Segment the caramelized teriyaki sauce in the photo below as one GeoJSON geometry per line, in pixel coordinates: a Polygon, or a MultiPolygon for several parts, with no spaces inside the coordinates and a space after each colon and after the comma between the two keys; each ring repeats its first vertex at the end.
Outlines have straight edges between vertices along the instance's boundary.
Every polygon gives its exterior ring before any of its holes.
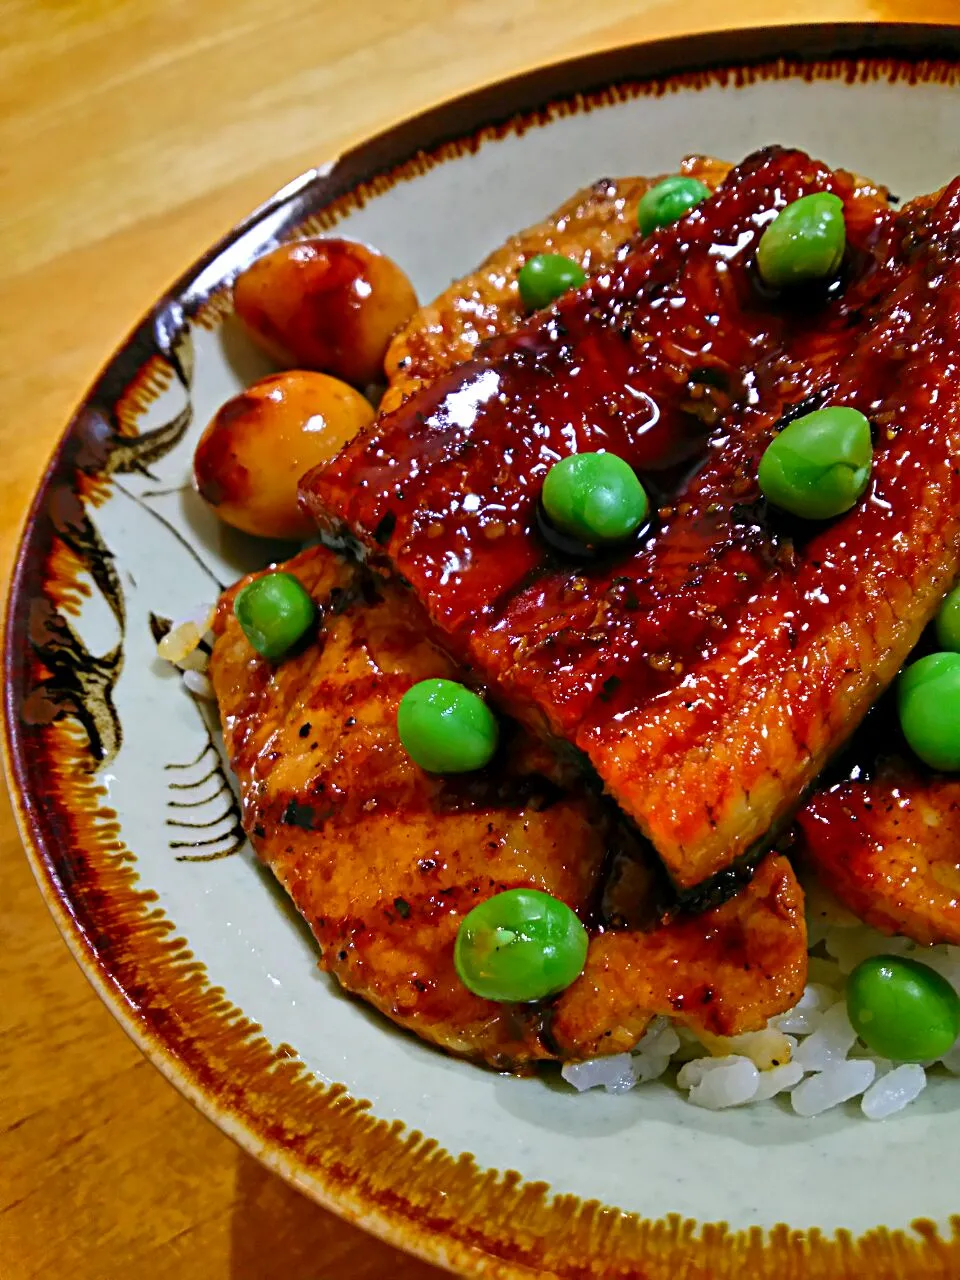
{"type": "MultiPolygon", "coordinates": [[[[959,341],[933,291],[952,287],[949,237],[958,238],[957,193],[946,193],[927,225],[892,213],[873,192],[795,152],[768,150],[740,164],[710,201],[626,254],[621,262],[406,403],[309,480],[305,495],[327,528],[347,529],[411,584],[451,649],[479,667],[512,711],[585,749],[609,790],[650,836],[680,885],[694,884],[744,851],[801,792],[828,746],[837,744],[868,705],[869,672],[831,640],[827,675],[803,676],[803,648],[837,621],[866,566],[889,566],[904,581],[916,571],[917,536],[904,523],[904,499],[921,500],[925,467],[943,499],[957,488],[948,436],[926,432],[959,341]],[[757,462],[773,433],[790,418],[828,401],[861,407],[874,426],[874,485],[855,512],[810,534],[767,508],[756,485],[757,462]],[[548,467],[573,451],[609,449],[632,463],[658,505],[647,535],[607,560],[564,562],[537,530],[537,501],[548,467]],[[817,293],[774,297],[758,285],[753,266],[757,240],[780,207],[814,190],[835,191],[844,201],[849,249],[840,280],[817,293]],[[749,780],[736,793],[718,776],[689,791],[689,812],[680,812],[657,774],[690,763],[763,687],[782,690],[791,719],[786,758],[773,759],[762,741],[741,748],[754,759],[762,799],[753,815],[749,780]]],[[[891,634],[888,647],[911,646],[917,636],[891,634]]]]}

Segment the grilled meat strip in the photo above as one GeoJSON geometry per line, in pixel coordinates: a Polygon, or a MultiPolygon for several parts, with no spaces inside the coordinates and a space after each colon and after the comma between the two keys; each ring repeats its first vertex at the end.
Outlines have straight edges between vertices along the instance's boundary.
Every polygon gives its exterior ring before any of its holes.
{"type": "MultiPolygon", "coordinates": [[[[526,318],[516,282],[518,273],[526,260],[540,253],[559,253],[577,262],[588,274],[612,264],[630,239],[636,235],[636,208],[641,197],[660,178],[629,177],[601,180],[571,197],[544,220],[514,235],[487,257],[475,271],[453,283],[432,302],[419,309],[392,342],[384,363],[389,386],[380,404],[381,412],[389,412],[444,371],[470,359],[481,342],[516,329],[526,318]]],[[[678,172],[701,180],[711,190],[715,190],[731,167],[723,161],[693,155],[683,160],[678,172]]]]}
{"type": "Polygon", "coordinates": [[[803,857],[819,878],[853,914],[883,932],[902,934],[922,944],[947,943],[960,946],[960,780],[926,774],[900,760],[892,760],[871,781],[845,781],[814,795],[798,816],[803,857]]]}
{"type": "MultiPolygon", "coordinates": [[[[631,177],[601,180],[573,195],[548,217],[512,236],[489,255],[477,269],[455,281],[434,300],[420,308],[394,338],[383,363],[388,386],[380,404],[381,413],[387,413],[449,369],[472,358],[481,343],[516,329],[528,318],[516,286],[519,270],[529,258],[542,253],[559,253],[578,263],[590,275],[614,264],[637,236],[637,204],[646,191],[661,181],[662,177],[631,177]]],[[[732,168],[726,161],[692,154],[681,161],[677,173],[700,180],[712,193],[732,168]]],[[[888,191],[857,175],[855,181],[862,194],[871,194],[886,202],[888,191]]]]}
{"type": "Polygon", "coordinates": [[[957,569],[959,479],[951,463],[960,446],[951,360],[959,351],[960,187],[894,215],[875,191],[796,152],[769,149],[735,168],[713,198],[513,334],[493,341],[361,435],[329,466],[307,476],[301,492],[323,527],[356,539],[377,563],[411,583],[448,649],[477,667],[507,708],[532,727],[571,741],[586,754],[612,796],[650,839],[680,891],[693,889],[766,839],[897,670],[957,569]],[[799,528],[766,508],[755,481],[758,458],[776,430],[796,415],[828,401],[862,407],[876,427],[872,489],[855,511],[823,528],[799,528]],[[537,533],[537,500],[544,473],[559,456],[595,448],[611,449],[633,463],[660,506],[653,530],[623,554],[594,564],[563,561],[537,533]],[[772,211],[813,190],[835,191],[845,202],[849,250],[840,286],[802,299],[771,297],[758,288],[752,265],[757,240],[772,211]]]}
{"type": "Polygon", "coordinates": [[[551,753],[521,734],[483,775],[446,778],[430,776],[412,764],[396,738],[396,709],[402,694],[419,679],[457,676],[454,666],[425,635],[419,608],[402,589],[368,582],[361,571],[316,547],[283,566],[298,578],[317,603],[320,625],[315,639],[277,665],[255,655],[232,613],[233,588],[224,595],[217,614],[210,674],[219,704],[227,754],[241,785],[243,822],[254,848],[288,892],[321,946],[321,966],[390,1017],[448,1050],[511,1068],[550,1054],[540,1045],[533,1019],[518,1016],[512,1008],[477,998],[458,982],[451,951],[460,917],[491,892],[519,885],[536,885],[586,914],[595,891],[610,829],[589,796],[564,794],[551,753]]]}
{"type": "Polygon", "coordinates": [[[551,1038],[561,1055],[584,1058],[631,1049],[648,1022],[650,1010],[688,1024],[697,1032],[726,1036],[745,1028],[745,1010],[750,1010],[749,1030],[761,1029],[774,1006],[790,1009],[802,995],[808,969],[802,892],[785,857],[769,854],[762,860],[749,884],[730,900],[712,911],[675,919],[670,926],[647,931],[636,929],[608,932],[592,939],[584,974],[560,998],[549,1020],[551,1038]],[[762,1017],[756,997],[764,992],[762,1017]]]}
{"type": "MultiPolygon", "coordinates": [[[[960,942],[960,785],[942,778],[927,779],[899,762],[886,768],[882,779],[818,789],[799,816],[805,858],[821,879],[851,911],[885,931],[903,934],[923,943],[960,942]]],[[[579,263],[588,273],[613,263],[636,233],[636,203],[659,178],[603,180],[574,195],[549,217],[512,237],[469,274],[419,310],[392,343],[385,365],[390,384],[380,407],[386,413],[446,370],[471,358],[480,342],[513,330],[526,319],[515,281],[522,263],[536,253],[561,253],[579,263]]],[[[588,1005],[614,999],[612,981],[589,997],[589,978],[606,948],[623,949],[627,935],[613,934],[592,952],[587,978],[555,1013],[555,1038],[562,1041],[574,1019],[585,1025],[588,1005]]],[[[730,170],[726,162],[695,156],[683,160],[678,172],[701,179],[713,192],[730,170]]],[[[627,1013],[606,1047],[612,1051],[633,1040],[627,1013]]],[[[630,969],[627,1002],[635,1009],[637,976],[644,968],[642,961],[630,969]]],[[[585,1054],[590,1031],[579,1024],[575,1040],[585,1054]]],[[[728,912],[753,899],[743,895],[728,912]]],[[[637,947],[655,935],[641,934],[637,947]]],[[[601,1037],[611,1021],[608,1008],[601,1037]]],[[[858,187],[871,187],[866,179],[858,179],[858,187]]]]}
{"type": "Polygon", "coordinates": [[[276,665],[255,655],[232,613],[233,587],[220,602],[210,672],[221,712],[226,750],[241,787],[244,826],[256,851],[286,889],[321,945],[321,967],[399,1024],[452,1052],[515,1070],[543,1058],[613,1052],[635,1042],[656,1012],[684,1018],[692,1027],[731,1034],[756,1028],[794,1002],[803,985],[807,951],[800,892],[785,860],[771,856],[736,899],[704,915],[658,922],[652,900],[656,867],[645,865],[611,809],[561,773],[552,752],[518,728],[504,725],[504,749],[486,771],[458,778],[434,778],[413,765],[397,741],[395,708],[412,683],[431,676],[464,677],[429,638],[419,606],[402,587],[375,581],[322,548],[312,548],[284,566],[309,589],[318,607],[319,628],[302,648],[276,665]],[[462,986],[453,967],[453,944],[462,914],[496,891],[522,885],[536,886],[570,903],[589,924],[621,927],[592,937],[586,973],[554,1006],[508,1006],[479,999],[462,986]]]}

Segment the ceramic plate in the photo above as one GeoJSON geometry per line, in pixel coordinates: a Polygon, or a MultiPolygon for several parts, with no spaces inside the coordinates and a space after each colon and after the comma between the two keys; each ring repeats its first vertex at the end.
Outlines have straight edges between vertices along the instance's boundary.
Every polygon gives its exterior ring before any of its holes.
{"type": "Polygon", "coordinates": [[[262,250],[293,234],[331,230],[372,243],[399,261],[428,299],[509,235],[599,176],[670,171],[687,151],[737,159],[769,141],[796,144],[827,161],[874,176],[903,198],[936,188],[960,171],[960,32],[925,28],[802,28],[736,33],[626,49],[534,73],[481,92],[406,123],[292,183],[173,285],[110,362],[72,421],[40,486],[19,551],[6,631],[8,769],[25,842],[44,895],[83,968],[126,1029],[175,1084],[251,1152],[317,1200],[393,1242],[468,1275],[803,1277],[959,1275],[960,1081],[937,1079],[908,1111],[885,1123],[867,1123],[853,1107],[804,1122],[775,1102],[737,1112],[705,1113],[659,1082],[624,1096],[574,1092],[539,1078],[511,1079],[443,1057],[343,996],[317,971],[312,941],[246,847],[214,734],[176,676],[155,662],[152,618],[182,616],[269,555],[265,547],[220,528],[188,488],[191,455],[199,432],[222,400],[267,369],[230,322],[230,280],[262,250]]]}

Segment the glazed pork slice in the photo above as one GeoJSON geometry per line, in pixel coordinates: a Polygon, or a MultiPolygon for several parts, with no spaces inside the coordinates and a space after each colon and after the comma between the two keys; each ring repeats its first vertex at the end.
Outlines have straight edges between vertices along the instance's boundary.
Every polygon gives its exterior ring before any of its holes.
{"type": "Polygon", "coordinates": [[[802,856],[821,882],[856,916],[885,933],[904,935],[923,945],[942,943],[960,946],[960,780],[926,773],[898,758],[887,762],[873,779],[841,782],[817,792],[798,815],[802,856]]]}
{"type": "MultiPolygon", "coordinates": [[[[518,271],[529,258],[542,253],[560,253],[572,259],[590,274],[612,264],[637,232],[637,206],[641,197],[660,178],[629,177],[602,180],[576,193],[545,219],[511,237],[489,255],[475,271],[455,281],[432,302],[419,309],[392,341],[385,360],[388,387],[381,402],[381,412],[389,412],[445,371],[471,358],[480,343],[516,329],[526,318],[517,285],[518,271]]],[[[713,191],[729,170],[729,164],[709,157],[691,156],[684,159],[677,172],[696,178],[713,191]]]]}
{"type": "Polygon", "coordinates": [[[511,1068],[550,1054],[540,1043],[533,1020],[471,994],[456,977],[451,957],[459,919],[477,901],[499,888],[531,884],[561,898],[583,914],[590,910],[605,856],[608,825],[588,796],[563,792],[549,751],[522,734],[482,776],[434,778],[412,764],[396,738],[396,708],[404,692],[420,678],[456,676],[454,665],[425,636],[418,606],[398,588],[369,582],[357,568],[316,547],[283,566],[313,595],[321,618],[316,638],[278,665],[256,656],[232,613],[234,589],[225,594],[218,611],[209,673],[218,699],[228,757],[240,782],[244,825],[254,848],[290,895],[320,944],[321,966],[390,1017],[448,1050],[511,1068]]]}
{"type": "Polygon", "coordinates": [[[612,930],[592,938],[584,973],[559,999],[549,1015],[549,1036],[561,1057],[586,1058],[631,1049],[648,1023],[650,1010],[684,1023],[700,1034],[730,1036],[735,1026],[744,1029],[745,1011],[751,1011],[750,1029],[760,1029],[765,1021],[757,1016],[757,993],[764,992],[765,1008],[794,1006],[803,991],[808,970],[802,893],[787,858],[769,853],[760,863],[748,885],[727,902],[707,912],[682,916],[661,928],[612,930]]]}
{"type": "Polygon", "coordinates": [[[255,655],[232,613],[233,589],[220,601],[210,668],[230,760],[240,783],[244,824],[256,852],[287,891],[319,942],[322,964],[341,984],[400,1024],[449,1051],[515,1070],[541,1059],[618,1051],[635,1043],[655,1013],[680,1017],[696,1028],[729,1034],[757,1028],[795,1002],[803,986],[807,958],[801,893],[785,860],[771,856],[737,898],[712,912],[662,921],[655,907],[656,866],[645,862],[611,807],[567,780],[544,745],[505,723],[505,748],[488,770],[448,780],[426,774],[409,760],[396,738],[396,708],[402,694],[418,679],[461,674],[428,637],[420,609],[407,590],[371,579],[322,548],[312,548],[284,566],[309,589],[318,607],[319,628],[299,650],[277,665],[255,655]],[[549,1033],[556,1005],[508,1006],[479,999],[461,985],[453,966],[453,944],[462,915],[496,890],[533,885],[566,900],[594,930],[586,973],[559,1001],[558,1040],[549,1033]],[[607,956],[615,955],[615,990],[605,1002],[607,956]]]}
{"type": "Polygon", "coordinates": [[[608,791],[654,846],[679,890],[692,891],[767,839],[898,669],[957,569],[960,427],[952,362],[960,353],[958,185],[932,203],[893,213],[874,189],[791,150],[769,149],[736,166],[711,199],[507,337],[496,339],[358,437],[331,465],[307,477],[300,492],[325,530],[357,541],[373,563],[411,583],[448,650],[475,666],[506,708],[534,729],[573,743],[586,755],[608,791]],[[875,466],[871,490],[855,511],[825,526],[799,528],[766,508],[755,481],[759,457],[778,427],[827,401],[861,407],[875,426],[875,466]],[[538,534],[537,505],[544,474],[558,457],[600,447],[623,455],[639,471],[658,508],[650,532],[618,556],[596,563],[564,561],[538,534]],[[757,285],[752,264],[758,237],[776,209],[818,189],[844,199],[849,251],[839,286],[801,299],[769,296],[757,285]]]}

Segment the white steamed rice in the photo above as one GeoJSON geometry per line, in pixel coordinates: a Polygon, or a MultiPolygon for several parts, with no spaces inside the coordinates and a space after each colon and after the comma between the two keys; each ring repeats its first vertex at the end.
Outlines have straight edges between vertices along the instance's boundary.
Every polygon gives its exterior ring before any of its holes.
{"type": "Polygon", "coordinates": [[[765,1030],[728,1038],[695,1036],[684,1026],[672,1026],[666,1018],[655,1018],[632,1053],[563,1066],[562,1077],[578,1091],[599,1087],[618,1093],[669,1074],[692,1104],[713,1110],[759,1103],[787,1093],[794,1114],[810,1118],[858,1097],[862,1114],[873,1121],[888,1118],[908,1105],[925,1089],[928,1068],[943,1069],[960,1076],[960,1040],[936,1063],[897,1065],[870,1052],[858,1038],[847,1015],[844,991],[846,976],[866,957],[881,954],[911,955],[942,974],[960,994],[960,946],[921,947],[904,938],[886,936],[863,925],[820,890],[814,889],[810,901],[810,943],[817,953],[811,956],[809,982],[795,1007],[771,1019],[765,1030]]]}

